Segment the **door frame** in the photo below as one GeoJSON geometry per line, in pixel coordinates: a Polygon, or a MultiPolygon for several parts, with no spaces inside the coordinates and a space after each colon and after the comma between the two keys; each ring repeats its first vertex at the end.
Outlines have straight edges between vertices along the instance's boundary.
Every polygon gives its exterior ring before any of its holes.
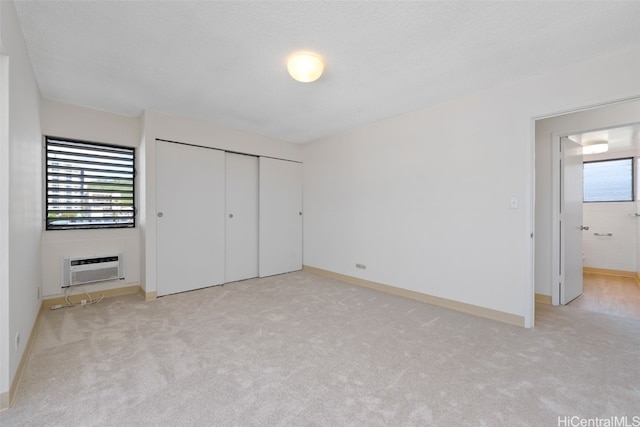
{"type": "MultiPolygon", "coordinates": [[[[555,118],[576,113],[585,112],[589,110],[598,110],[630,102],[640,102],[640,94],[631,96],[610,100],[588,105],[580,105],[556,112],[531,116],[531,165],[530,186],[531,210],[530,215],[532,235],[530,253],[531,260],[530,265],[530,292],[528,292],[525,314],[525,327],[534,327],[535,321],[536,291],[536,273],[537,267],[536,258],[536,242],[539,233],[549,233],[549,229],[541,230],[536,230],[536,196],[540,190],[536,188],[536,181],[535,176],[537,172],[536,163],[536,121],[555,118]]],[[[551,276],[541,280],[551,280],[552,288],[552,297],[559,299],[556,282],[556,290],[554,291],[554,278],[559,267],[559,239],[558,222],[556,217],[557,207],[552,207],[551,252],[552,259],[551,276]]],[[[559,172],[554,173],[552,167],[552,178],[551,189],[552,193],[547,197],[552,197],[552,205],[559,206],[559,172]]],[[[589,131],[585,130],[569,131],[565,129],[561,132],[553,132],[552,137],[552,156],[557,152],[554,148],[560,143],[560,136],[589,131]]],[[[591,130],[603,129],[624,124],[613,119],[608,120],[604,119],[591,130]]]]}
{"type": "Polygon", "coordinates": [[[552,152],[551,166],[552,172],[552,189],[551,193],[552,201],[552,234],[551,293],[552,305],[560,305],[560,295],[561,283],[564,277],[564,267],[563,263],[564,255],[562,252],[563,244],[563,234],[560,227],[562,205],[561,198],[562,175],[564,172],[564,163],[562,163],[561,143],[561,138],[568,135],[564,134],[554,133],[551,140],[552,152]]]}
{"type": "MultiPolygon", "coordinates": [[[[562,143],[562,138],[571,135],[598,131],[627,125],[632,123],[620,122],[613,120],[607,125],[569,131],[555,132],[552,135],[552,238],[551,291],[552,305],[563,305],[560,296],[565,280],[565,267],[564,262],[566,258],[564,251],[566,246],[564,230],[560,229],[559,225],[561,218],[561,207],[564,211],[564,201],[561,196],[562,176],[564,176],[565,166],[563,161],[560,168],[556,167],[563,157],[559,148],[562,143]]],[[[612,104],[607,104],[599,107],[602,108],[612,104]]]]}

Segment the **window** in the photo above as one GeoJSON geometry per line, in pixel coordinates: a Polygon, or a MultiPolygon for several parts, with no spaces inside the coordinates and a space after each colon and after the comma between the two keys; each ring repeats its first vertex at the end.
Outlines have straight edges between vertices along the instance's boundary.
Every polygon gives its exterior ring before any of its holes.
{"type": "Polygon", "coordinates": [[[126,228],[135,226],[134,184],[135,170],[135,149],[126,147],[122,147],[56,138],[46,137],[46,230],[73,229],[126,228]]]}
{"type": "Polygon", "coordinates": [[[584,187],[583,198],[584,202],[610,202],[633,201],[633,158],[625,158],[621,159],[599,161],[585,162],[583,167],[584,187]]]}

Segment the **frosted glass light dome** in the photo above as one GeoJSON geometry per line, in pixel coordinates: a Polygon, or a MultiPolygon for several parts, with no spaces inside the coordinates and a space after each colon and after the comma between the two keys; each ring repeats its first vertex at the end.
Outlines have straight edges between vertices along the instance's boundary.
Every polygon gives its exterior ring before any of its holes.
{"type": "Polygon", "coordinates": [[[312,82],[316,80],[322,75],[324,68],[324,62],[322,58],[315,54],[307,52],[302,52],[290,55],[287,62],[287,69],[292,78],[298,81],[307,83],[308,82],[312,82]]]}

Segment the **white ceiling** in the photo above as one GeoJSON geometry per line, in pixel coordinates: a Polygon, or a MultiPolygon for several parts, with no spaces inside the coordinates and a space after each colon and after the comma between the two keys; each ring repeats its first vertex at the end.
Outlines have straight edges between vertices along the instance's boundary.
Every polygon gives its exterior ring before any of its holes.
{"type": "Polygon", "coordinates": [[[439,102],[640,43],[640,1],[424,1],[420,2],[230,1],[16,1],[16,6],[41,92],[47,98],[136,117],[147,109],[205,120],[293,142],[305,142],[363,124],[432,105],[439,102]],[[287,76],[286,56],[299,49],[308,49],[323,55],[327,64],[326,73],[316,83],[299,83],[287,76]]]}
{"type": "Polygon", "coordinates": [[[626,152],[635,151],[640,153],[640,122],[634,124],[607,129],[597,130],[569,136],[570,139],[582,145],[587,145],[599,142],[607,142],[608,148],[607,153],[626,152]]]}

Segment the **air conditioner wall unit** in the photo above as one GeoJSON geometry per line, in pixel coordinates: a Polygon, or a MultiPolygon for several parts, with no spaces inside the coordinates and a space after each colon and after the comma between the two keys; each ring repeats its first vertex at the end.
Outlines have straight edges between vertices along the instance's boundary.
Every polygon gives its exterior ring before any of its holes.
{"type": "Polygon", "coordinates": [[[124,280],[124,258],[123,254],[115,254],[117,255],[96,256],[77,258],[63,258],[63,269],[62,288],[90,283],[115,280],[124,280]]]}

